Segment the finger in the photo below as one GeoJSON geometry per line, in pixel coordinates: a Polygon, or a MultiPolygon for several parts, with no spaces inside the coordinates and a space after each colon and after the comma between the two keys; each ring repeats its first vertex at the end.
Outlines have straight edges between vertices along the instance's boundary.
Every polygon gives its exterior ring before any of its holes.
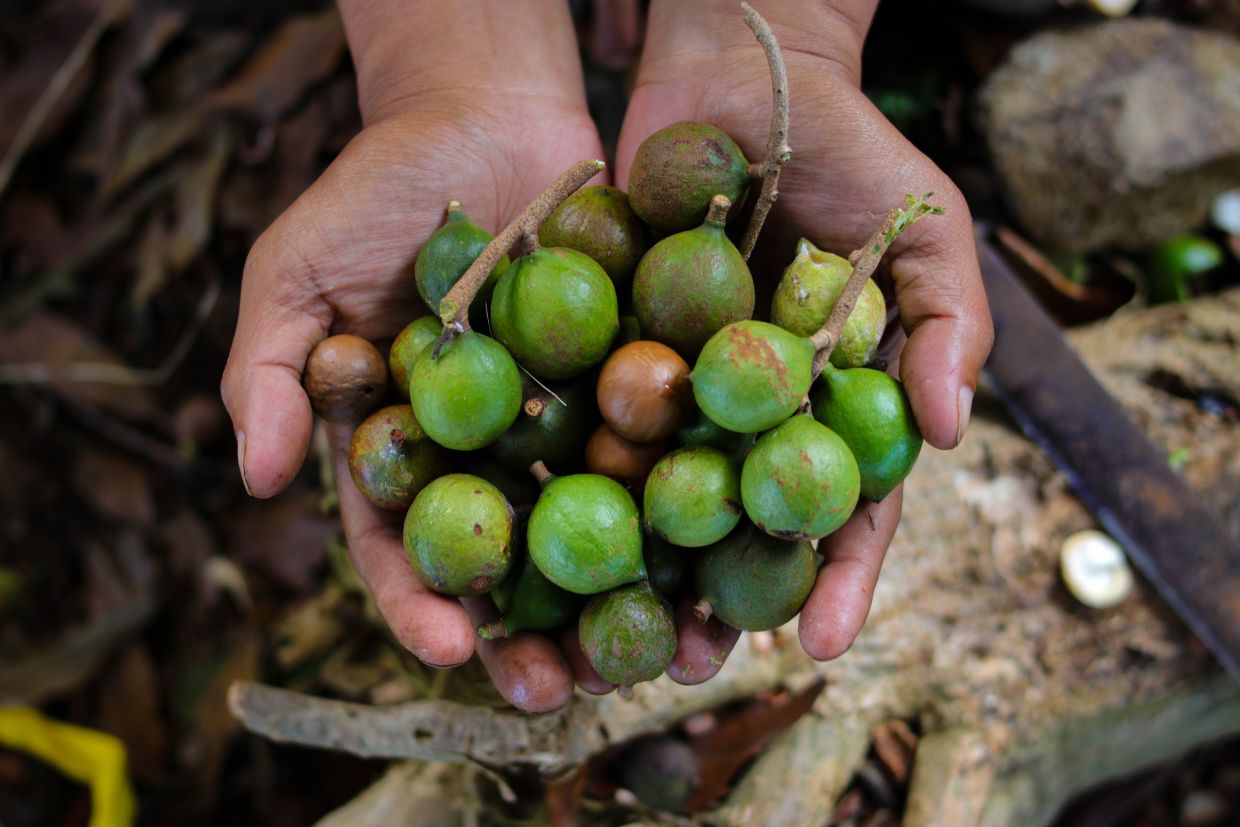
{"type": "Polygon", "coordinates": [[[385,512],[374,507],[357,488],[348,469],[347,460],[350,426],[326,424],[332,450],[341,515],[350,557],[355,570],[367,586],[387,624],[398,641],[423,662],[433,666],[453,666],[467,661],[474,652],[475,626],[458,600],[432,591],[423,584],[411,567],[404,551],[401,528],[404,514],[397,512],[385,512]]]}
{"type": "Polygon", "coordinates": [[[593,15],[587,39],[587,48],[594,61],[604,68],[623,71],[631,65],[640,48],[642,36],[641,9],[637,0],[599,0],[594,4],[593,15]]]}
{"type": "MultiPolygon", "coordinates": [[[[522,711],[534,713],[550,712],[564,706],[572,697],[574,682],[572,669],[557,645],[547,636],[532,632],[519,632],[510,637],[494,640],[477,640],[477,651],[496,688],[507,701],[522,711]]],[[[489,596],[461,599],[475,626],[498,619],[499,615],[489,596]]]]}
{"type": "Polygon", "coordinates": [[[329,311],[313,306],[288,286],[292,279],[268,253],[269,244],[260,239],[248,257],[243,279],[237,328],[221,384],[221,396],[232,420],[237,441],[238,461],[244,485],[250,495],[266,498],[278,493],[294,478],[304,461],[313,423],[312,407],[300,383],[308,352],[326,336],[330,322],[329,311]]]}
{"type": "Polygon", "coordinates": [[[936,448],[949,449],[958,444],[967,425],[978,377],[993,344],[993,330],[976,256],[971,219],[963,198],[954,189],[933,200],[948,207],[948,215],[929,218],[910,229],[907,241],[899,248],[891,266],[901,321],[909,338],[900,356],[900,374],[924,439],[936,448]]]}
{"type": "Polygon", "coordinates": [[[573,623],[563,629],[560,636],[561,649],[573,672],[577,685],[590,694],[597,695],[609,694],[617,686],[603,678],[592,666],[581,648],[577,625],[573,623]]]}
{"type": "Polygon", "coordinates": [[[802,608],[799,623],[800,640],[806,653],[818,660],[829,660],[840,656],[850,647],[863,625],[869,612],[880,568],[900,518],[903,488],[902,484],[879,503],[863,499],[847,523],[821,542],[826,561],[808,598],[802,608]]]}
{"type": "Polygon", "coordinates": [[[693,614],[694,597],[684,597],[676,607],[677,646],[673,661],[666,671],[670,678],[678,683],[689,685],[702,683],[714,676],[720,669],[739,638],[740,630],[729,626],[713,616],[702,622],[697,621],[693,614]]]}

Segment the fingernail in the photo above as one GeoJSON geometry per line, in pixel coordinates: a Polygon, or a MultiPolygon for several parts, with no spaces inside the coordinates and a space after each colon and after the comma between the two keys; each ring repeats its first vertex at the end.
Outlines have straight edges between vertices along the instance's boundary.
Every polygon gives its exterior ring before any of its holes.
{"type": "Polygon", "coordinates": [[[960,388],[958,394],[958,414],[957,445],[961,442],[968,424],[971,412],[971,406],[974,396],[974,389],[966,385],[960,388]]]}
{"type": "Polygon", "coordinates": [[[245,491],[248,496],[253,496],[246,478],[245,467],[246,438],[243,431],[236,431],[237,453],[237,459],[242,483],[245,491]]]}

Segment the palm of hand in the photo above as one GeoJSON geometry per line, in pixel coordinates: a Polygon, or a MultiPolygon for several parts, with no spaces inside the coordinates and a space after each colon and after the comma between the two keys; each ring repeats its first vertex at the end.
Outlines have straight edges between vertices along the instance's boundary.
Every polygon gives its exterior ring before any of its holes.
{"type": "MultiPolygon", "coordinates": [[[[935,203],[948,206],[951,220],[918,224],[897,242],[891,259],[896,299],[908,339],[901,371],[926,439],[939,448],[952,447],[958,439],[968,407],[957,403],[957,386],[972,383],[989,347],[989,322],[977,275],[967,208],[949,179],[913,147],[870,105],[847,68],[821,56],[788,54],[791,163],[781,172],[779,200],[769,217],[754,259],[754,276],[770,290],[798,237],[807,237],[823,248],[844,254],[861,246],[889,209],[902,204],[904,193],[937,192],[935,203]]],[[[629,106],[618,149],[617,178],[623,187],[635,152],[646,136],[676,120],[711,122],[735,138],[751,162],[765,160],[772,98],[769,78],[760,51],[722,63],[711,53],[696,54],[678,44],[648,44],[640,77],[629,106]]],[[[826,562],[800,616],[800,637],[805,650],[816,658],[837,657],[849,647],[865,621],[884,555],[900,518],[902,486],[878,503],[862,501],[850,521],[821,543],[826,562]]]]}
{"type": "Polygon", "coordinates": [[[358,135],[323,175],[259,240],[252,257],[274,259],[285,277],[277,287],[294,302],[330,324],[330,329],[378,340],[391,337],[422,311],[411,274],[412,263],[425,238],[441,225],[448,200],[458,199],[474,222],[495,232],[571,163],[603,154],[592,122],[575,113],[531,115],[518,108],[513,112],[482,105],[464,113],[436,109],[393,116],[371,125],[358,135]]]}

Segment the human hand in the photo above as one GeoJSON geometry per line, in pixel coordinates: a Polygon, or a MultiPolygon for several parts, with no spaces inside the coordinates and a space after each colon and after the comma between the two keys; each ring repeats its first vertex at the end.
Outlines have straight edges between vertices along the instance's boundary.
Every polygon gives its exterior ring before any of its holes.
{"type": "MultiPolygon", "coordinates": [[[[364,128],[316,182],[257,240],[246,262],[237,328],[221,390],[237,435],[239,463],[248,492],[270,498],[290,483],[305,459],[314,419],[300,380],[309,351],[328,334],[347,332],[375,341],[390,338],[418,313],[419,301],[410,267],[422,243],[442,222],[447,201],[457,198],[478,225],[498,230],[574,162],[604,156],[585,104],[579,61],[566,3],[554,0],[517,4],[389,4],[388,0],[355,3],[341,2],[357,72],[364,128]]],[[[346,465],[351,426],[328,425],[342,518],[351,559],[397,639],[425,663],[442,667],[465,662],[476,648],[502,696],[524,711],[547,711],[568,702],[576,679],[587,692],[607,692],[613,688],[588,666],[571,629],[557,641],[531,632],[496,641],[475,641],[475,626],[495,618],[489,597],[459,601],[429,591],[413,573],[402,546],[402,514],[376,510],[356,488],[346,465]]],[[[688,631],[678,662],[708,662],[717,649],[730,647],[734,634],[716,624],[688,631]]]]}
{"type": "MultiPolygon", "coordinates": [[[[814,4],[790,0],[765,0],[759,8],[776,34],[786,61],[791,106],[789,140],[794,155],[780,177],[780,194],[752,262],[758,281],[778,279],[778,269],[761,272],[762,251],[782,252],[785,262],[797,237],[805,236],[821,247],[844,255],[859,247],[906,194],[934,192],[933,204],[947,208],[947,215],[917,223],[894,243],[887,260],[903,332],[908,336],[899,361],[900,374],[925,440],[940,450],[956,446],[964,432],[977,379],[994,337],[976,260],[970,216],[963,197],[942,171],[910,144],[868,101],[859,88],[861,49],[876,0],[839,0],[814,4]]],[[[675,121],[692,120],[715,124],[734,138],[751,162],[765,160],[772,90],[765,59],[733,0],[706,0],[691,4],[654,0],[650,10],[645,51],[619,142],[616,178],[624,189],[635,150],[649,134],[675,121]]],[[[900,519],[902,486],[877,503],[863,500],[849,521],[821,543],[826,562],[800,615],[800,638],[805,651],[819,660],[837,657],[849,648],[868,614],[881,563],[900,519]]],[[[716,669],[671,676],[688,684],[713,675],[716,669]]]]}

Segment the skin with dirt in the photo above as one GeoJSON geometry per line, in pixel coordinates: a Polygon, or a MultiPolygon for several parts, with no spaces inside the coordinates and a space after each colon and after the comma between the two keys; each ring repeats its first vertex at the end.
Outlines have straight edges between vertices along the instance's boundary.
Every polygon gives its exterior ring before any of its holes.
{"type": "Polygon", "coordinates": [[[754,283],[747,265],[724,231],[728,202],[722,199],[714,202],[706,219],[700,226],[665,238],[652,247],[639,264],[633,282],[633,309],[646,336],[675,348],[687,361],[694,359],[711,336],[728,324],[751,318],[754,307],[754,283]]]}
{"type": "Polygon", "coordinates": [[[658,342],[644,340],[625,345],[617,350],[608,358],[599,374],[596,396],[600,413],[613,431],[631,441],[647,443],[670,438],[694,409],[689,365],[671,348],[658,342]]]}
{"type": "Polygon", "coordinates": [[[389,510],[406,510],[419,492],[431,481],[449,471],[447,452],[443,448],[427,438],[409,405],[394,405],[380,409],[372,414],[357,427],[350,441],[348,463],[352,478],[360,491],[377,507],[389,510]]]}
{"type": "Polygon", "coordinates": [[[309,354],[302,379],[303,386],[315,412],[326,421],[344,424],[356,423],[381,404],[387,387],[387,368],[382,356],[373,344],[362,338],[348,334],[340,334],[323,339],[309,354]]]}
{"type": "Polygon", "coordinates": [[[695,398],[702,411],[713,421],[724,428],[738,433],[751,434],[772,428],[793,414],[809,389],[814,348],[810,341],[769,323],[757,321],[746,321],[731,325],[718,332],[705,346],[695,365],[692,377],[695,398]]]}
{"type": "Polygon", "coordinates": [[[749,165],[739,147],[726,133],[712,125],[686,121],[669,125],[649,136],[640,146],[635,154],[628,182],[629,200],[635,212],[649,225],[665,233],[673,233],[690,229],[704,220],[713,195],[722,194],[733,204],[742,204],[749,182],[749,165]]]}
{"type": "Polygon", "coordinates": [[[423,316],[407,325],[393,342],[388,359],[389,369],[393,386],[397,394],[403,399],[410,399],[409,384],[414,363],[423,350],[437,339],[442,329],[440,321],[435,316],[423,316]]]}
{"type": "Polygon", "coordinates": [[[563,202],[543,223],[539,230],[539,241],[543,246],[569,248],[587,255],[601,266],[618,289],[628,284],[638,263],[650,245],[649,231],[633,211],[625,192],[613,186],[591,186],[580,189],[563,202]]]}
{"type": "Polygon", "coordinates": [[[701,599],[709,603],[713,615],[729,625],[747,631],[769,630],[781,626],[798,613],[816,580],[820,559],[811,542],[783,540],[767,535],[746,522],[723,540],[702,551],[697,558],[694,571],[696,589],[701,599]]]}
{"type": "Polygon", "coordinates": [[[511,562],[515,513],[498,488],[479,477],[457,473],[438,478],[420,492],[407,513],[404,525],[404,546],[413,569],[425,585],[440,593],[462,596],[483,594],[507,575],[511,562]]]}
{"type": "Polygon", "coordinates": [[[656,534],[675,545],[691,548],[707,546],[723,538],[734,529],[742,515],[739,468],[737,462],[722,451],[708,446],[683,447],[663,457],[655,466],[648,477],[644,491],[643,512],[647,526],[656,534]]]}
{"type": "Polygon", "coordinates": [[[523,375],[522,380],[526,397],[516,421],[509,429],[486,449],[512,471],[528,476],[528,469],[534,462],[542,460],[552,472],[559,474],[573,473],[582,469],[585,446],[598,419],[593,404],[593,386],[586,379],[570,384],[544,389],[523,375]]]}
{"type": "Polygon", "coordinates": [[[590,663],[604,679],[621,686],[629,686],[659,677],[671,662],[676,649],[677,638],[674,618],[669,604],[645,583],[635,583],[593,597],[582,612],[579,623],[579,636],[583,651],[590,663]]]}
{"type": "Polygon", "coordinates": [[[629,493],[615,480],[594,473],[552,478],[546,485],[530,516],[526,538],[530,556],[547,577],[561,587],[579,594],[595,594],[645,577],[638,509],[629,493]]]}
{"type": "Polygon", "coordinates": [[[585,254],[570,249],[546,247],[523,255],[511,265],[496,285],[491,304],[491,325],[496,337],[527,370],[544,380],[561,380],[576,377],[603,359],[619,331],[618,303],[614,286],[604,270],[585,254]]]}
{"type": "Polygon", "coordinates": [[[484,447],[504,433],[516,419],[522,405],[521,374],[508,351],[494,339],[471,330],[446,343],[436,359],[429,347],[415,361],[410,387],[412,406],[426,433],[439,444],[454,450],[469,451],[484,447]]]}
{"type": "Polygon", "coordinates": [[[746,513],[761,530],[783,539],[816,539],[830,534],[846,522],[858,503],[860,483],[858,466],[847,446],[839,436],[808,414],[798,414],[759,438],[745,460],[741,476],[741,494],[746,513]]]}
{"type": "Polygon", "coordinates": [[[909,474],[917,459],[923,442],[907,397],[899,380],[879,371],[863,368],[839,370],[829,367],[811,389],[812,412],[815,419],[835,432],[848,446],[858,465],[861,495],[875,501],[882,500],[909,474]]]}
{"type": "MultiPolygon", "coordinates": [[[[493,238],[490,233],[473,223],[455,201],[449,205],[445,224],[431,234],[419,252],[414,264],[414,274],[419,294],[432,313],[437,313],[442,300],[493,238]]],[[[485,307],[499,278],[509,265],[509,259],[505,255],[493,268],[471,304],[470,317],[474,320],[485,319],[485,307]]]]}
{"type": "MultiPolygon", "coordinates": [[[[798,335],[811,336],[825,325],[852,272],[852,268],[846,258],[821,250],[805,239],[800,239],[794,260],[785,270],[772,298],[771,322],[798,335]]],[[[870,363],[874,358],[886,324],[886,305],[881,291],[875,282],[867,280],[830,356],[830,363],[841,368],[859,367],[870,363]]]]}

